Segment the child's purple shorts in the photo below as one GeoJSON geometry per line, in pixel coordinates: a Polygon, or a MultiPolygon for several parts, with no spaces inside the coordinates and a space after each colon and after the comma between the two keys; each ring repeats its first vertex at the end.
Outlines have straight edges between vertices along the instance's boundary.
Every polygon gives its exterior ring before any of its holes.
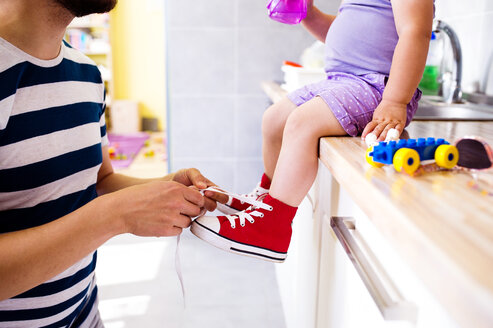
{"type": "MultiPolygon", "coordinates": [[[[372,120],[373,112],[381,101],[386,81],[385,75],[375,73],[358,76],[346,73],[334,72],[327,73],[327,79],[319,82],[307,85],[288,94],[288,98],[295,104],[299,106],[317,96],[321,97],[328,105],[341,125],[348,134],[352,136],[360,134],[368,123],[372,120]]],[[[418,107],[418,102],[421,97],[421,91],[417,89],[411,101],[407,106],[407,117],[406,126],[408,126],[418,107]]]]}

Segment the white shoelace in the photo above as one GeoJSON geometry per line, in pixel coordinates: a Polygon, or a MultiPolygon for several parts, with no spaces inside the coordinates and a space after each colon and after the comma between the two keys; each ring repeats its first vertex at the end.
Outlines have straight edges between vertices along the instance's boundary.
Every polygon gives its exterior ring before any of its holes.
{"type": "Polygon", "coordinates": [[[257,200],[257,197],[253,196],[249,195],[251,194],[245,195],[238,195],[224,191],[215,187],[211,187],[204,189],[200,190],[201,193],[204,193],[206,191],[210,191],[223,194],[237,199],[244,203],[247,203],[255,207],[255,208],[259,208],[267,210],[272,210],[272,207],[263,203],[261,200],[257,200]]]}
{"type": "Polygon", "coordinates": [[[177,274],[180,283],[183,301],[183,307],[186,308],[186,305],[185,288],[182,273],[181,267],[181,263],[179,249],[180,240],[181,235],[178,235],[176,240],[175,261],[175,270],[177,274]]]}
{"type": "MultiPolygon", "coordinates": [[[[256,197],[247,195],[236,195],[214,187],[210,187],[205,189],[199,190],[203,195],[207,191],[215,192],[227,195],[230,197],[234,197],[245,203],[245,202],[251,205],[256,208],[260,208],[271,211],[273,207],[260,202],[265,197],[266,193],[262,194],[256,197]],[[260,196],[264,196],[264,197],[260,198],[260,196]]],[[[179,253],[180,235],[177,235],[177,242],[175,254],[175,269],[180,283],[183,299],[183,305],[185,309],[186,307],[185,288],[182,273],[181,266],[181,262],[179,253]]],[[[235,219],[239,217],[241,226],[245,226],[245,219],[251,223],[255,222],[252,216],[264,217],[262,212],[254,211],[248,214],[243,212],[238,213],[238,217],[237,215],[226,216],[232,225],[232,228],[235,228],[235,219]]],[[[207,211],[204,209],[196,218],[203,216],[207,211]]]]}
{"type": "Polygon", "coordinates": [[[227,215],[225,216],[229,221],[231,225],[231,228],[235,229],[236,227],[236,219],[240,219],[239,220],[241,228],[245,226],[245,221],[248,221],[253,224],[255,221],[253,217],[262,217],[265,215],[261,212],[257,211],[253,211],[249,213],[244,212],[240,212],[234,215],[227,215]]]}
{"type": "Polygon", "coordinates": [[[242,195],[234,195],[236,196],[231,195],[230,198],[230,203],[232,198],[231,197],[234,197],[240,200],[242,204],[247,203],[251,203],[240,199],[245,197],[250,199],[257,200],[262,196],[268,193],[269,190],[261,187],[260,184],[261,183],[258,183],[254,190],[251,193],[242,195]]]}
{"type": "MultiPolygon", "coordinates": [[[[242,203],[246,203],[252,206],[247,210],[254,210],[252,211],[248,213],[245,211],[232,215],[227,215],[225,216],[229,221],[233,229],[237,228],[236,227],[236,219],[239,219],[240,226],[244,228],[246,220],[247,221],[254,224],[255,220],[253,217],[263,217],[264,213],[252,209],[260,208],[268,211],[272,211],[273,207],[262,202],[263,198],[268,194],[266,193],[262,193],[256,196],[253,193],[245,195],[235,195],[219,189],[212,187],[205,189],[200,192],[204,192],[208,190],[215,192],[221,193],[239,199],[242,203]]],[[[261,186],[256,186],[255,193],[260,190],[261,186]]]]}

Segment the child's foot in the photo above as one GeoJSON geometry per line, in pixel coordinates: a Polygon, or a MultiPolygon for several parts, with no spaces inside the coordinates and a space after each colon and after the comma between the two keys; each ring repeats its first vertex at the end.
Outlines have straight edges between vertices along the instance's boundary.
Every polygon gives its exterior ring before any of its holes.
{"type": "MultiPolygon", "coordinates": [[[[230,196],[228,202],[225,204],[217,203],[217,210],[225,214],[231,215],[245,210],[251,206],[251,205],[237,198],[230,196]]],[[[247,198],[251,198],[253,200],[257,200],[263,198],[269,191],[271,182],[269,178],[264,174],[263,175],[261,181],[256,187],[253,191],[248,194],[240,195],[247,198]]]]}
{"type": "Polygon", "coordinates": [[[235,215],[219,216],[204,216],[197,219],[192,223],[191,232],[205,241],[221,249],[243,255],[255,257],[274,262],[283,262],[286,258],[291,236],[291,223],[298,209],[283,203],[267,194],[262,203],[257,207],[252,207],[242,212],[236,213],[235,215]]]}

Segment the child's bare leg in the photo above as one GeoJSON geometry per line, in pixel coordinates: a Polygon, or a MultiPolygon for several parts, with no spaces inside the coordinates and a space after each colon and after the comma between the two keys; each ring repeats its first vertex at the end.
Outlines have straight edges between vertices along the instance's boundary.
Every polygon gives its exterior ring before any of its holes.
{"type": "Polygon", "coordinates": [[[298,206],[312,184],[317,172],[317,152],[319,137],[327,135],[345,135],[346,133],[339,124],[329,108],[321,98],[317,97],[291,111],[287,116],[286,124],[283,128],[282,144],[280,152],[269,193],[264,195],[262,202],[258,207],[252,207],[236,214],[225,216],[203,216],[194,220],[190,231],[200,238],[218,247],[231,252],[252,256],[266,260],[278,262],[283,262],[287,255],[292,233],[292,221],[296,214],[298,206]]]}
{"type": "Polygon", "coordinates": [[[320,97],[316,97],[297,108],[290,114],[286,122],[282,139],[282,145],[272,181],[270,192],[271,196],[291,206],[297,207],[301,202],[308,192],[316,176],[318,167],[318,148],[319,138],[325,136],[339,136],[347,134],[341,126],[326,103],[320,97]]]}
{"type": "Polygon", "coordinates": [[[267,109],[263,116],[262,123],[262,129],[263,143],[262,148],[265,174],[271,179],[272,179],[277,162],[281,147],[284,128],[289,115],[297,106],[286,97],[285,97],[274,104],[267,109]]]}

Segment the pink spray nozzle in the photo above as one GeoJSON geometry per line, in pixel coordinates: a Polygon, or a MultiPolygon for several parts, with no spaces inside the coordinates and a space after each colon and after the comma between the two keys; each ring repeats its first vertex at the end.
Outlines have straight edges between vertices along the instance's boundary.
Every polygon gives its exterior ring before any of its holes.
{"type": "Polygon", "coordinates": [[[270,18],[279,22],[287,24],[297,24],[301,22],[306,16],[307,12],[307,0],[272,0],[268,3],[267,7],[270,18]]]}

